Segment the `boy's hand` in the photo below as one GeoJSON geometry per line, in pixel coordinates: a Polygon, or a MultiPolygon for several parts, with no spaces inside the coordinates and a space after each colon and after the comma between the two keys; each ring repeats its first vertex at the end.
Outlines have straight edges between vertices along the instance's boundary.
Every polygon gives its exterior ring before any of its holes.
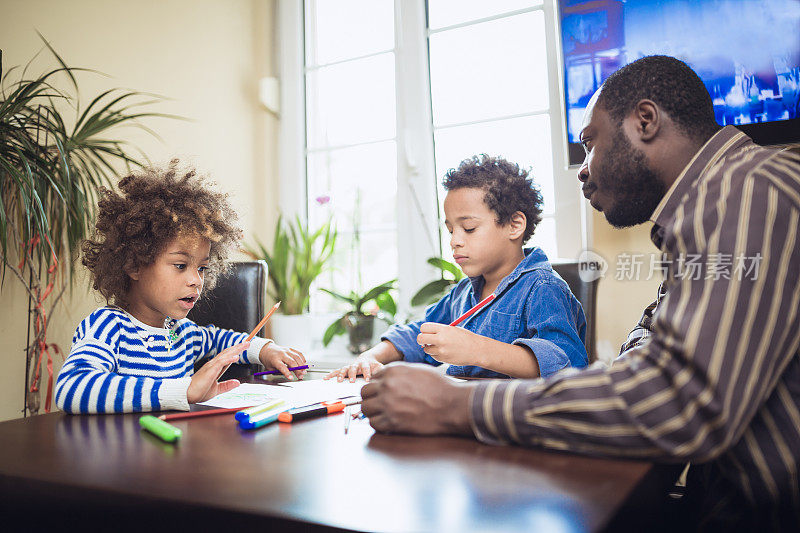
{"type": "Polygon", "coordinates": [[[305,357],[301,352],[295,349],[281,346],[271,342],[263,347],[258,357],[262,364],[269,369],[275,369],[281,372],[283,376],[290,380],[302,379],[307,372],[305,369],[292,372],[287,369],[290,367],[302,366],[307,364],[305,357]]]}
{"type": "Polygon", "coordinates": [[[383,368],[383,364],[379,362],[372,356],[365,353],[358,357],[356,361],[339,369],[333,371],[326,375],[323,379],[330,379],[336,377],[338,382],[342,382],[345,379],[349,379],[350,382],[355,382],[357,375],[362,374],[365,380],[369,382],[371,378],[372,374],[383,368]]]}
{"type": "Polygon", "coordinates": [[[230,365],[238,361],[239,355],[249,347],[250,343],[246,342],[231,347],[221,352],[201,367],[193,376],[187,391],[187,397],[188,403],[198,403],[212,398],[239,386],[239,381],[234,379],[218,382],[219,378],[230,365]]]}
{"type": "Polygon", "coordinates": [[[462,328],[431,322],[421,324],[420,333],[417,337],[417,342],[423,347],[423,351],[439,362],[460,365],[469,365],[478,364],[474,354],[479,353],[479,347],[485,337],[481,336],[462,328]]]}

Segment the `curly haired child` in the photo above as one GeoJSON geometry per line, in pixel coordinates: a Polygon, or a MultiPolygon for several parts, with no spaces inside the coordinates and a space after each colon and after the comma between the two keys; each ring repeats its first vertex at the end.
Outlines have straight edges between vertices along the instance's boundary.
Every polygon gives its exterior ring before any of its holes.
{"type": "Polygon", "coordinates": [[[349,379],[353,382],[359,373],[367,380],[386,363],[403,360],[433,365],[450,364],[447,373],[454,376],[505,378],[546,377],[566,367],[585,367],[589,360],[584,346],[586,325],[583,309],[565,282],[553,270],[544,252],[539,248],[522,248],[541,220],[542,197],[525,170],[501,158],[483,155],[462,161],[458,168],[450,170],[442,181],[447,193],[444,203],[445,221],[454,258],[466,275],[443,299],[428,308],[423,320],[404,325],[396,325],[383,335],[381,343],[361,354],[355,362],[330,373],[325,378],[349,379]],[[455,328],[449,324],[492,293],[496,296],[492,301],[455,328]]]}
{"type": "Polygon", "coordinates": [[[226,272],[229,253],[236,247],[242,232],[236,225],[237,217],[224,194],[213,190],[194,169],[181,169],[175,159],[165,169],[151,168],[121,178],[117,191],[102,189],[93,237],[82,242],[82,262],[91,272],[93,286],[109,304],[96,310],[80,323],[74,336],[71,350],[56,381],[56,404],[67,413],[98,413],[189,409],[189,404],[204,401],[238,386],[238,380],[217,381],[231,363],[258,363],[278,370],[289,379],[302,377],[304,370],[291,374],[287,367],[305,364],[302,353],[259,337],[244,343],[247,334],[210,327],[200,327],[186,317],[206,287],[212,289],[218,277],[226,272]],[[194,363],[205,356],[217,354],[194,374],[194,363]]]}

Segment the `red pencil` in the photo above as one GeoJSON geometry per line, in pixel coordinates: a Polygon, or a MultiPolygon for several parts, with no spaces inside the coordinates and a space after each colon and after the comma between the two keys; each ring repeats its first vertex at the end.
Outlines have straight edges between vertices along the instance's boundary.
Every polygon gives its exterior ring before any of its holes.
{"type": "Polygon", "coordinates": [[[248,409],[250,407],[240,407],[236,408],[227,408],[209,409],[207,410],[160,415],[158,418],[165,421],[199,417],[219,415],[223,414],[236,412],[244,409],[248,409]]]}
{"type": "Polygon", "coordinates": [[[495,298],[495,294],[492,293],[463,314],[451,323],[450,326],[456,326],[479,310],[490,302],[495,298]]]}

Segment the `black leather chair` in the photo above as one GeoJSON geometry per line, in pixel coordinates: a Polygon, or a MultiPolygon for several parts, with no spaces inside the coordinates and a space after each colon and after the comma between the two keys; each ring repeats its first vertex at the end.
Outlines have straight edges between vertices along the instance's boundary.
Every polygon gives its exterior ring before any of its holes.
{"type": "MultiPolygon", "coordinates": [[[[249,333],[256,327],[265,314],[267,296],[266,291],[268,275],[268,267],[265,261],[248,261],[246,262],[233,262],[230,274],[218,280],[217,286],[203,296],[189,313],[187,317],[203,327],[210,324],[220,328],[249,333]]],[[[243,379],[249,377],[260,365],[241,365],[233,364],[223,375],[221,379],[243,379]]],[[[209,358],[205,358],[197,362],[195,369],[199,369],[209,358]]],[[[264,328],[256,334],[264,337],[264,328]]]]}
{"type": "Polygon", "coordinates": [[[552,267],[566,282],[582,306],[586,317],[587,326],[586,337],[586,345],[588,358],[590,363],[594,362],[597,358],[596,353],[596,296],[599,280],[588,282],[583,281],[579,275],[579,264],[576,260],[572,262],[552,262],[552,267]]]}

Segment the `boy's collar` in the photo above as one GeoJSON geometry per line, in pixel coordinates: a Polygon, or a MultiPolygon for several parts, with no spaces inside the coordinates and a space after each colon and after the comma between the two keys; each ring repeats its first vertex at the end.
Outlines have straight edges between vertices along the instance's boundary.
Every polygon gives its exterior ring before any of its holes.
{"type": "MultiPolygon", "coordinates": [[[[502,280],[495,291],[496,296],[500,294],[512,283],[524,274],[534,270],[551,269],[547,256],[542,249],[536,246],[531,248],[523,248],[524,257],[511,273],[502,280]]],[[[480,295],[485,281],[482,275],[469,278],[476,295],[480,295]]]]}

